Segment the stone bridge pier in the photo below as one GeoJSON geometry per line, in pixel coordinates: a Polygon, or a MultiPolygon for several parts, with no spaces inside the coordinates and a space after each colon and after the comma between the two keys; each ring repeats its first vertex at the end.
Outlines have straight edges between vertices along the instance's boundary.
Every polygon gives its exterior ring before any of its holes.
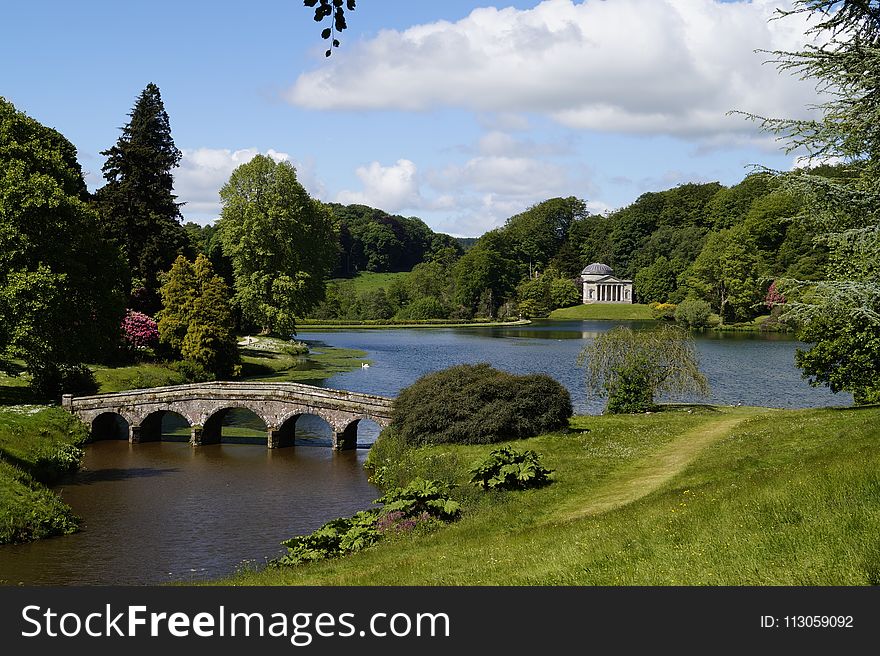
{"type": "Polygon", "coordinates": [[[230,410],[237,408],[249,410],[265,423],[267,434],[267,447],[271,449],[293,446],[295,439],[295,425],[298,418],[306,414],[318,416],[330,426],[333,434],[332,446],[337,450],[354,449],[357,444],[357,430],[360,420],[368,419],[385,428],[390,422],[392,399],[291,383],[253,383],[222,382],[177,386],[82,397],[63,396],[62,405],[90,426],[93,435],[118,429],[120,420],[126,424],[129,442],[134,444],[162,439],[162,419],[165,413],[174,413],[184,418],[189,425],[191,446],[196,447],[221,442],[223,421],[230,410]]]}

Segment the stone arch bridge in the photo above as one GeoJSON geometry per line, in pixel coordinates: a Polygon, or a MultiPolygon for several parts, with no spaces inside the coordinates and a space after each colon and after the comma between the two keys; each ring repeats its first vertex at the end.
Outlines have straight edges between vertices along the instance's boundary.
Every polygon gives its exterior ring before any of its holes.
{"type": "Polygon", "coordinates": [[[384,397],[293,383],[244,382],[213,382],[163,387],[81,397],[66,395],[62,398],[62,406],[89,425],[94,436],[115,427],[120,416],[128,426],[128,442],[135,443],[161,439],[161,418],[168,411],[182,416],[189,424],[191,433],[190,443],[195,446],[220,442],[223,418],[228,411],[236,408],[249,410],[262,419],[267,428],[267,445],[269,449],[292,445],[294,441],[294,425],[299,416],[310,414],[320,417],[331,426],[333,433],[333,447],[338,450],[356,448],[357,423],[366,418],[385,428],[390,423],[392,399],[384,397]]]}

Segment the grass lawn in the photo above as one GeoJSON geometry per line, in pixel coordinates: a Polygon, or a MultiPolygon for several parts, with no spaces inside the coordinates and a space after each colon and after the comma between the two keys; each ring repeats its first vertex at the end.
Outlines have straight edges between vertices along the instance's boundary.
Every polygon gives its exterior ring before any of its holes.
{"type": "Polygon", "coordinates": [[[548,318],[552,320],[652,320],[650,305],[638,304],[608,304],[596,303],[587,305],[579,305],[567,308],[562,308],[552,311],[548,318]]]}
{"type": "Polygon", "coordinates": [[[360,272],[353,278],[341,278],[328,280],[328,283],[349,283],[353,284],[355,293],[359,294],[364,292],[375,291],[381,288],[387,289],[392,280],[404,280],[410,272],[381,273],[367,272],[360,272]]]}
{"type": "Polygon", "coordinates": [[[467,484],[467,470],[489,452],[490,446],[431,447],[396,455],[399,470],[408,477],[420,474],[459,481],[457,493],[465,509],[461,520],[427,534],[391,537],[355,555],[303,566],[239,573],[224,584],[355,585],[875,585],[880,583],[880,449],[880,407],[865,408],[788,411],[751,408],[682,409],[641,416],[575,417],[568,434],[550,434],[516,443],[515,447],[535,449],[554,473],[555,482],[543,488],[522,492],[481,493],[467,484]]]}
{"type": "Polygon", "coordinates": [[[87,438],[87,430],[74,417],[59,408],[21,405],[0,408],[0,543],[21,542],[76,531],[77,519],[57,495],[42,485],[52,483],[77,468],[81,455],[78,447],[87,438]]]}

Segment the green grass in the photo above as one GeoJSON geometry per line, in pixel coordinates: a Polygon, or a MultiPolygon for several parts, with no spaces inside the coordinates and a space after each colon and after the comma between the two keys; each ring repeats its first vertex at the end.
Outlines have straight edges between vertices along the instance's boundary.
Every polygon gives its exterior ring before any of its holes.
{"type": "Polygon", "coordinates": [[[359,368],[361,364],[370,361],[364,359],[366,352],[360,350],[332,347],[319,342],[312,342],[305,352],[305,345],[298,346],[283,340],[266,337],[258,337],[249,345],[240,347],[242,358],[242,377],[247,380],[257,380],[279,382],[314,382],[328,378],[336,374],[359,368]]]}
{"type": "Polygon", "coordinates": [[[77,519],[59,497],[43,485],[52,483],[78,467],[81,453],[78,447],[85,441],[87,434],[85,427],[71,415],[61,409],[37,406],[11,406],[0,409],[0,544],[24,542],[44,537],[74,532],[77,528],[77,519]]]}
{"type": "Polygon", "coordinates": [[[406,476],[424,474],[456,479],[466,512],[460,521],[426,535],[407,535],[387,540],[353,556],[299,567],[241,573],[223,583],[315,585],[858,585],[880,584],[880,451],[880,407],[786,411],[746,408],[663,412],[644,416],[574,418],[570,434],[549,434],[514,444],[517,448],[534,448],[554,473],[554,484],[526,492],[478,493],[466,483],[468,469],[493,447],[433,447],[395,455],[406,476]]]}
{"type": "Polygon", "coordinates": [[[598,303],[586,305],[579,305],[555,310],[547,317],[552,320],[652,320],[650,305],[638,304],[607,304],[598,303]]]}
{"type": "Polygon", "coordinates": [[[328,280],[328,283],[349,283],[353,284],[355,293],[360,294],[366,292],[376,291],[380,288],[388,289],[388,287],[393,280],[399,280],[403,281],[409,274],[409,272],[381,273],[364,272],[360,272],[353,278],[341,278],[328,280]]]}
{"type": "Polygon", "coordinates": [[[101,393],[117,392],[132,389],[141,389],[181,384],[186,382],[182,374],[162,364],[145,363],[123,367],[109,367],[93,366],[92,368],[101,393]]]}

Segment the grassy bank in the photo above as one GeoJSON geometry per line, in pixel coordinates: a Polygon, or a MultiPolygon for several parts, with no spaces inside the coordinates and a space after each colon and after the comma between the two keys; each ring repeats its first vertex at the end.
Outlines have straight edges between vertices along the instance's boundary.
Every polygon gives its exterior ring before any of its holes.
{"type": "Polygon", "coordinates": [[[643,416],[574,418],[571,433],[546,435],[515,444],[518,448],[535,448],[555,472],[552,486],[524,492],[478,493],[466,484],[467,469],[486,454],[491,447],[435,447],[395,455],[403,476],[425,474],[458,480],[465,511],[462,520],[427,535],[407,535],[384,541],[354,556],[293,568],[241,573],[224,583],[319,585],[521,585],[542,584],[581,585],[860,585],[880,583],[880,553],[876,539],[880,526],[880,452],[875,448],[880,434],[880,407],[789,411],[743,408],[667,412],[643,416]]]}
{"type": "Polygon", "coordinates": [[[653,320],[650,306],[641,304],[607,304],[597,303],[586,305],[579,305],[567,308],[562,308],[552,311],[548,318],[552,320],[653,320]]]}
{"type": "Polygon", "coordinates": [[[79,447],[87,437],[87,431],[79,421],[61,409],[36,406],[11,406],[0,409],[0,544],[23,542],[54,535],[70,533],[77,529],[77,519],[57,495],[45,487],[78,468],[82,453],[79,447]]]}
{"type": "MultiPolygon", "coordinates": [[[[246,337],[239,344],[242,361],[242,379],[281,382],[318,382],[339,373],[359,368],[365,360],[366,351],[333,347],[317,342],[311,342],[307,345],[270,337],[246,337]]],[[[128,390],[181,384],[186,382],[185,377],[166,363],[142,363],[135,365],[120,367],[92,366],[100,393],[107,393],[128,390]]]]}
{"type": "Polygon", "coordinates": [[[355,294],[375,291],[381,288],[387,289],[391,282],[395,280],[399,280],[403,281],[409,274],[408,272],[382,273],[366,272],[361,272],[352,278],[341,278],[328,280],[329,284],[352,284],[355,294]]]}

